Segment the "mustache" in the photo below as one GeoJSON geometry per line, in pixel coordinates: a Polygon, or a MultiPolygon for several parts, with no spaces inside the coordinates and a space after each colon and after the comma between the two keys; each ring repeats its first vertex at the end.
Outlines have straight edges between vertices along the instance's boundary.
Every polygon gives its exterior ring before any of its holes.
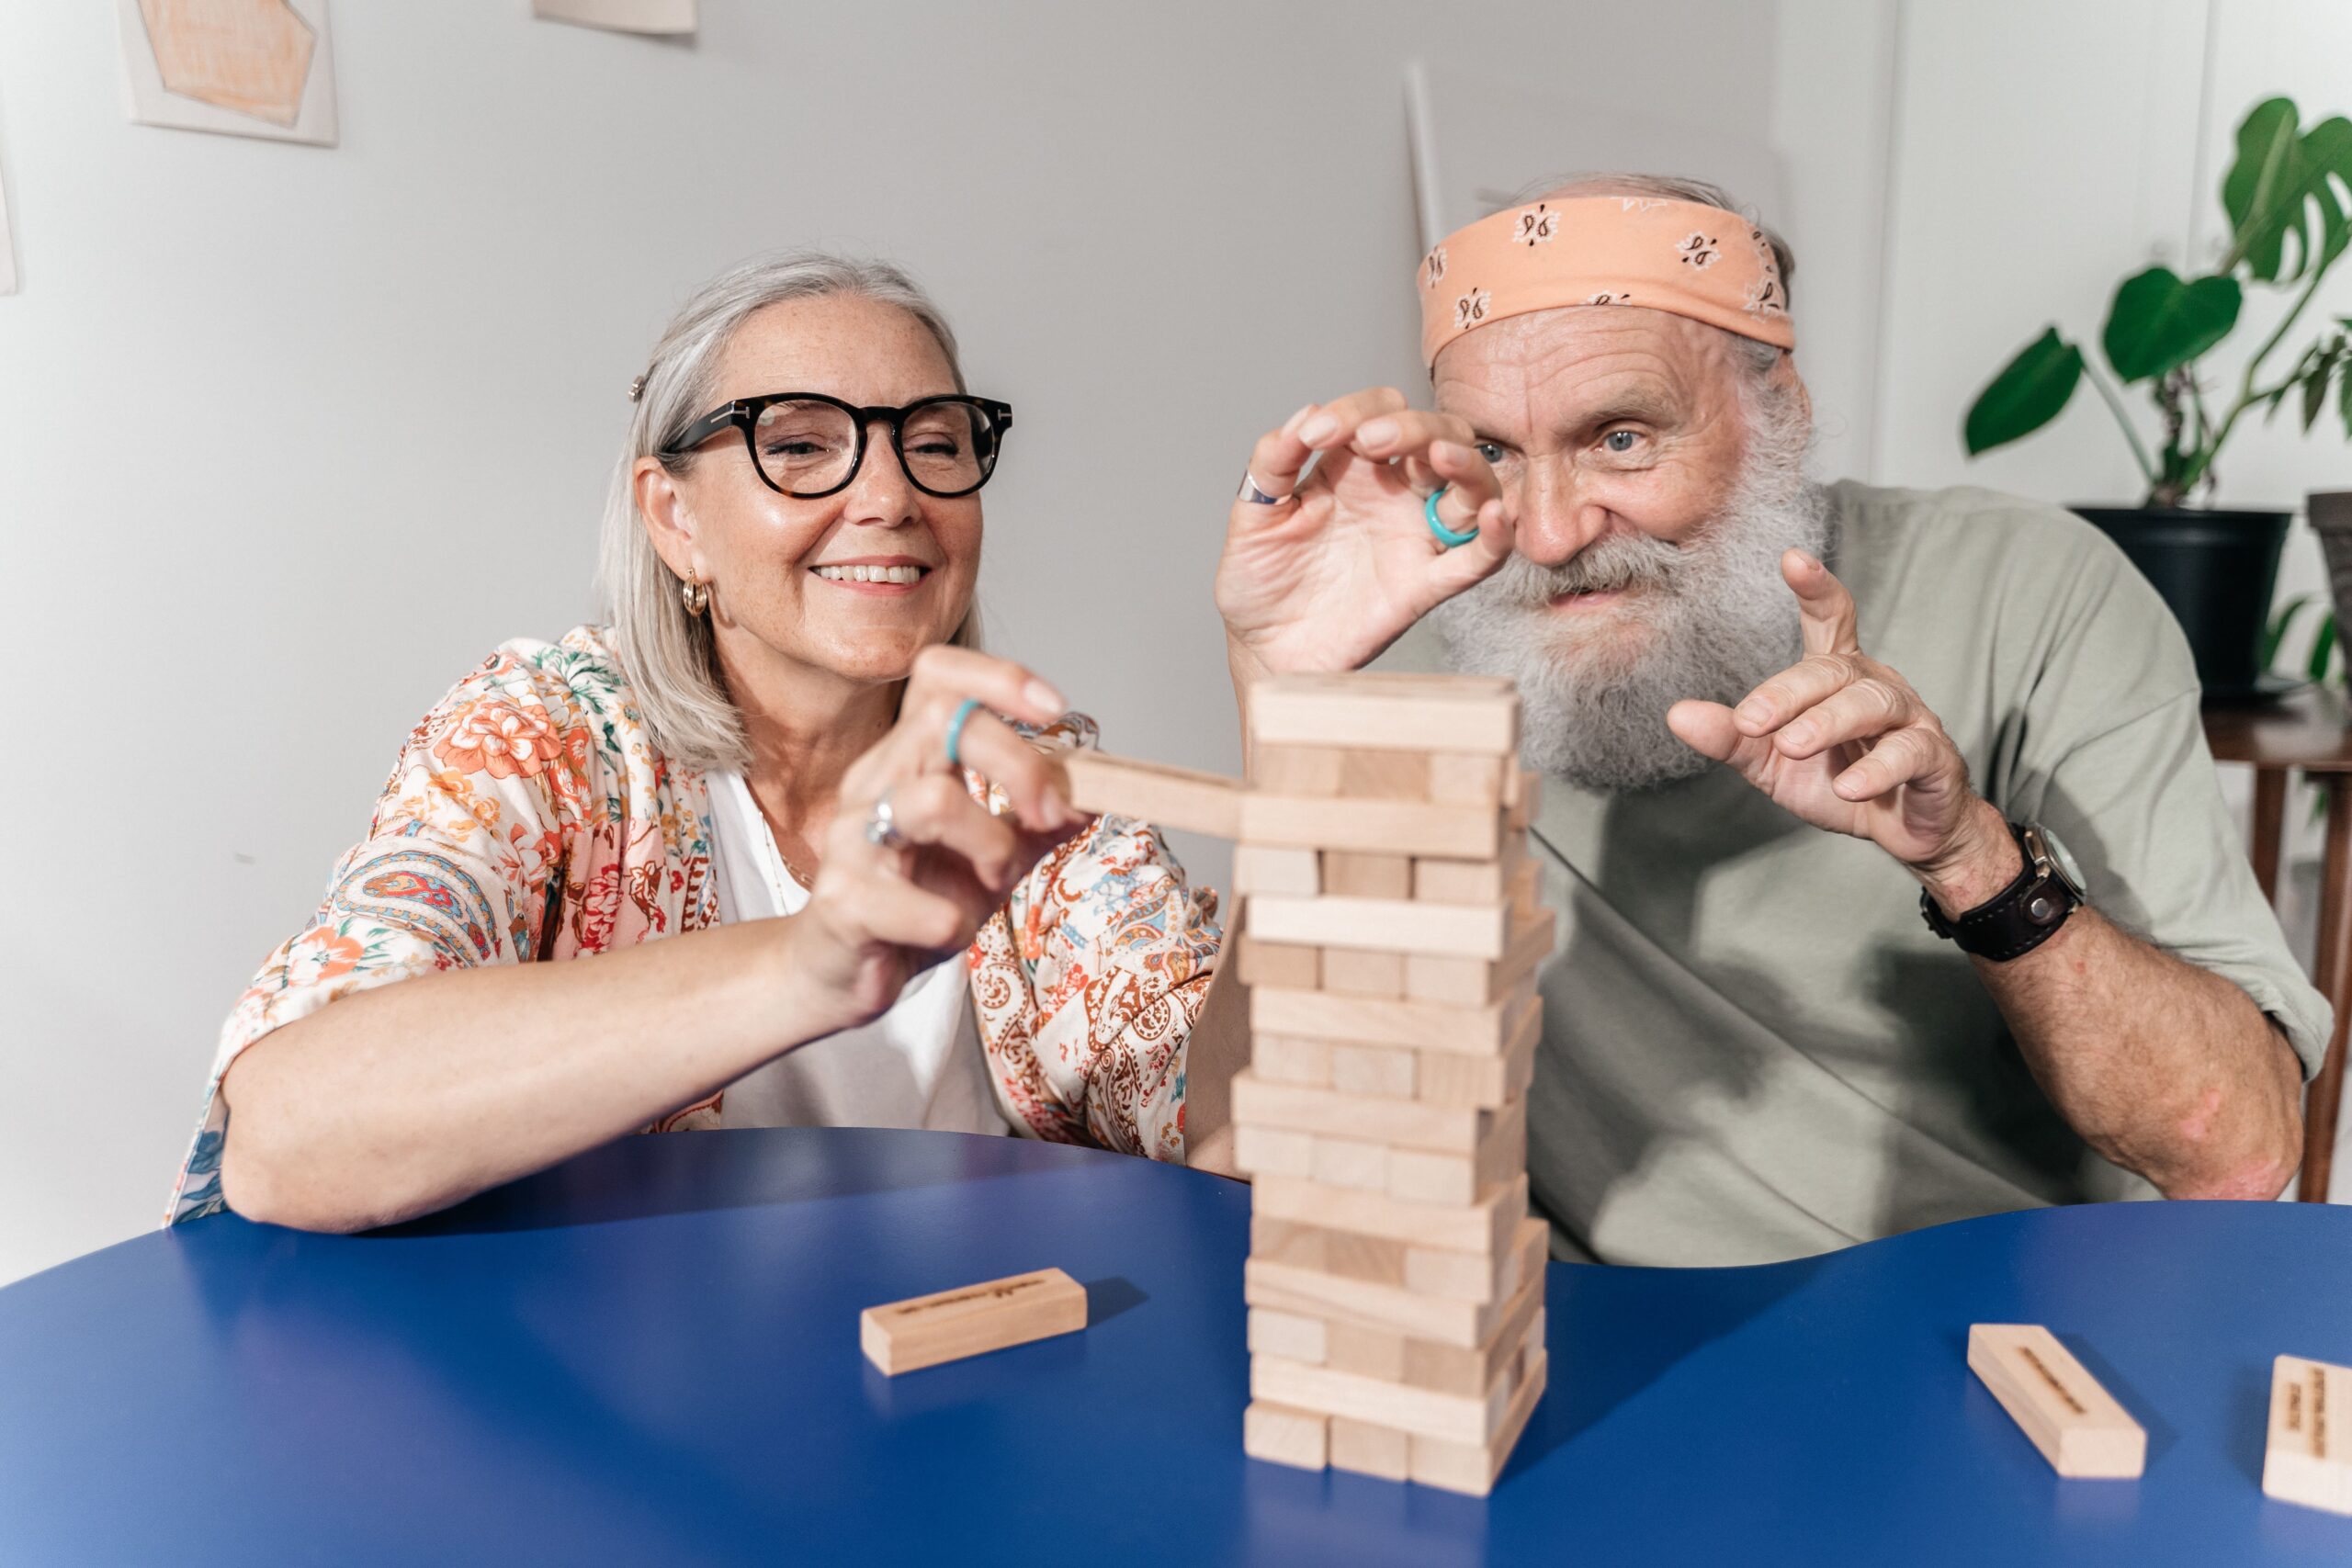
{"type": "Polygon", "coordinates": [[[1672,592],[1688,571],[1690,563],[1684,548],[1645,534],[1614,532],[1598,537],[1566,561],[1548,568],[1514,554],[1496,576],[1495,596],[1502,602],[1527,609],[1540,609],[1556,598],[1568,594],[1614,592],[1635,587],[1657,587],[1672,592]]]}

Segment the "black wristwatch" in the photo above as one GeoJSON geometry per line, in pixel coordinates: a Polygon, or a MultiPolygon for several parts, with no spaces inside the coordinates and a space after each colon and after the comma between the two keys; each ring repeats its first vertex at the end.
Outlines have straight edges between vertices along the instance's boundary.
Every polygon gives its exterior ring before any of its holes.
{"type": "Polygon", "coordinates": [[[1937,936],[1954,941],[1964,953],[1994,962],[2007,962],[2030,952],[2058,931],[2074,909],[2087,902],[2079,870],[2055,835],[2035,824],[2008,823],[2025,863],[2018,876],[1993,898],[1954,919],[1947,919],[1925,888],[1921,894],[1921,911],[1927,925],[1937,936]]]}

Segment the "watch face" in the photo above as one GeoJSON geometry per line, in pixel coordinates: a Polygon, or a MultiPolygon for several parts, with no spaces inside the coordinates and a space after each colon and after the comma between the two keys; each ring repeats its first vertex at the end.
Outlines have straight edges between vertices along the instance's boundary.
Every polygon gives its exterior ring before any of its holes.
{"type": "Polygon", "coordinates": [[[2037,824],[2035,829],[2049,852],[2058,874],[2077,901],[2087,899],[2082,871],[2077,862],[2053,831],[2037,824]]]}

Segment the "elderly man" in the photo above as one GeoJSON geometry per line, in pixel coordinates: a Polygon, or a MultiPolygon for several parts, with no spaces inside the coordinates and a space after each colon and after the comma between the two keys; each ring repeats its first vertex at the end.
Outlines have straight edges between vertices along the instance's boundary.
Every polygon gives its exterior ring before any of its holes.
{"type": "Polygon", "coordinates": [[[2324,1051],[2327,1007],[2299,973],[2238,850],[2199,729],[2199,690],[2183,638],[2158,598],[2101,535],[2061,510],[1976,491],[1908,491],[1805,479],[1812,408],[1793,359],[1787,248],[1713,186],[1640,175],[1582,179],[1468,226],[1433,251],[1419,273],[1435,412],[1385,388],[1306,408],[1257,444],[1217,576],[1238,691],[1261,674],[1361,667],[1425,616],[1454,668],[1515,676],[1522,692],[1524,759],[1549,777],[1532,834],[1563,938],[1541,981],[1545,1020],[1530,1106],[1530,1176],[1561,1256],[1657,1265],[1769,1261],[1996,1210],[2124,1196],[2272,1198],[2301,1152],[2300,1082],[2324,1051]]]}

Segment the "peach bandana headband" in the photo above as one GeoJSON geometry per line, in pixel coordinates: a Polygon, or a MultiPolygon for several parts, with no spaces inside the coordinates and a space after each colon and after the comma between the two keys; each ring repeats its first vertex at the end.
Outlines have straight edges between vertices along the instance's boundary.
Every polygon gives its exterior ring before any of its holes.
{"type": "Polygon", "coordinates": [[[1736,214],[1712,206],[1657,197],[1607,196],[1545,200],[1490,215],[1455,231],[1429,254],[1420,268],[1423,357],[1431,366],[1442,347],[1465,333],[1511,316],[1567,306],[1632,305],[1669,311],[1790,350],[1796,342],[1779,266],[1762,231],[1736,214]]]}

